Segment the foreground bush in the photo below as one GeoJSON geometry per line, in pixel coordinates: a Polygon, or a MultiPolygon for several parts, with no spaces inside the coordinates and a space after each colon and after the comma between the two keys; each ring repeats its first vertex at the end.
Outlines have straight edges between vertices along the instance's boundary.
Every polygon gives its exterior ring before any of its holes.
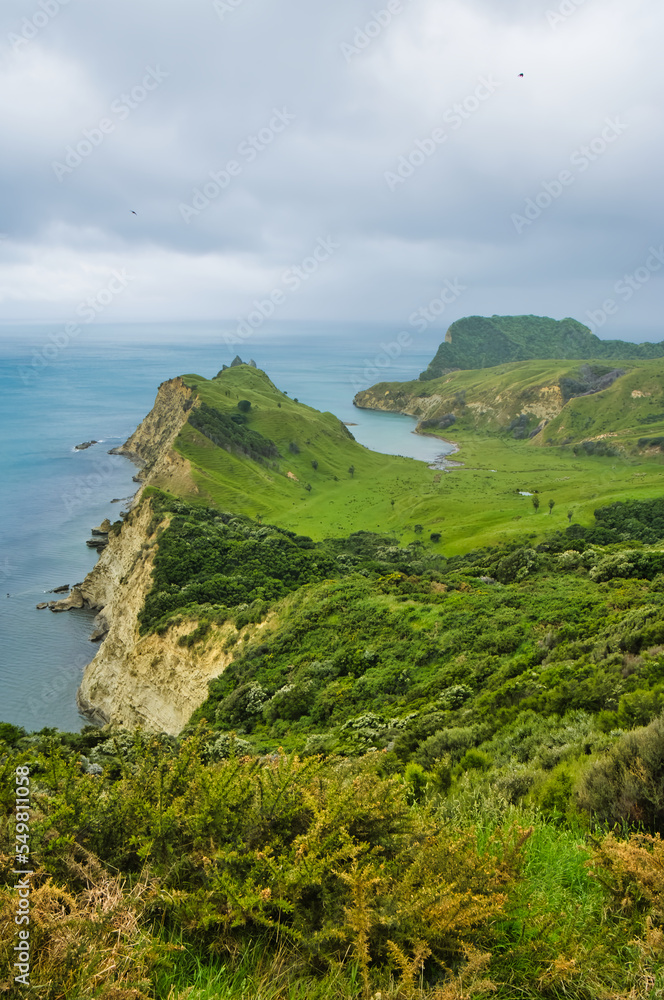
{"type": "MultiPolygon", "coordinates": [[[[616,868],[617,839],[599,840],[594,858],[579,836],[511,806],[492,789],[483,792],[468,779],[465,798],[443,799],[420,764],[410,765],[401,777],[388,754],[377,752],[353,759],[289,757],[280,752],[261,758],[237,757],[238,743],[229,738],[225,759],[215,761],[215,736],[203,728],[182,741],[138,734],[25,737],[7,732],[15,746],[0,744],[1,793],[0,956],[3,971],[11,968],[14,933],[12,778],[16,766],[27,761],[32,777],[32,926],[34,995],[47,1000],[142,1000],[209,1000],[213,997],[270,1000],[369,997],[457,1000],[472,997],[646,997],[642,983],[660,984],[662,918],[660,849],[652,838],[616,868]],[[630,877],[635,887],[631,909],[617,902],[630,877]]],[[[467,775],[483,776],[486,763],[472,756],[467,775]]],[[[21,996],[5,971],[1,983],[8,996],[21,996]]]]}
{"type": "MultiPolygon", "coordinates": [[[[459,833],[436,821],[431,811],[410,808],[407,787],[398,777],[382,776],[380,754],[350,761],[288,758],[281,753],[267,759],[231,758],[212,765],[202,762],[210,750],[206,733],[200,731],[177,748],[167,740],[137,736],[115,740],[116,755],[109,759],[105,743],[99,749],[107,764],[105,777],[82,772],[79,755],[54,744],[30,762],[33,790],[32,848],[39,863],[33,896],[40,958],[34,974],[44,983],[50,976],[67,992],[76,965],[92,984],[104,980],[144,990],[148,965],[140,959],[145,943],[140,927],[154,922],[174,934],[185,932],[188,941],[209,954],[235,954],[260,935],[274,948],[288,948],[312,969],[327,970],[352,958],[368,991],[371,967],[394,964],[400,977],[417,975],[426,959],[431,970],[459,963],[486,934],[491,921],[504,914],[508,890],[518,870],[519,849],[527,835],[516,829],[494,839],[480,853],[472,832],[459,833]]],[[[3,894],[4,954],[12,947],[10,889],[3,894]]],[[[13,826],[4,815],[2,849],[9,853],[13,826]]]]}

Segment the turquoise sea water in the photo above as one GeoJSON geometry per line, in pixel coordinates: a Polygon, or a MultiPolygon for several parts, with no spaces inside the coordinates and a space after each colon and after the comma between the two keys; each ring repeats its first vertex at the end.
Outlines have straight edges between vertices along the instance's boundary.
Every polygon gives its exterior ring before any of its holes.
{"type": "Polygon", "coordinates": [[[395,341],[400,328],[363,324],[272,324],[256,332],[247,343],[235,346],[224,343],[223,324],[168,324],[92,325],[66,347],[59,324],[0,326],[0,695],[0,719],[36,730],[48,725],[75,731],[83,724],[74,699],[84,668],[97,650],[89,641],[93,612],[54,613],[34,609],[52,587],[79,582],[97,561],[96,553],[85,545],[91,529],[106,517],[116,521],[123,505],[110,500],[133,495],[135,468],[123,457],[107,455],[108,450],[127,439],[152,406],[160,382],[188,371],[210,378],[238,352],[247,361],[251,356],[282,390],[321,410],[329,410],[348,423],[358,441],[376,450],[433,462],[446,449],[433,439],[414,435],[415,419],[354,409],[352,402],[355,392],[378,381],[415,379],[433,356],[443,333],[434,329],[401,349],[395,341]],[[74,451],[74,445],[94,438],[101,443],[83,451],[74,451]]]}

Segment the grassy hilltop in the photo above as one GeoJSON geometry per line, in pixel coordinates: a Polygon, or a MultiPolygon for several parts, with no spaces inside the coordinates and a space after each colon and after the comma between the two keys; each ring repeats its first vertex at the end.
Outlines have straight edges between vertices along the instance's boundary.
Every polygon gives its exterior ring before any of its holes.
{"type": "Polygon", "coordinates": [[[420,376],[421,380],[435,379],[449,371],[491,367],[504,363],[534,359],[580,359],[591,358],[605,360],[648,359],[664,357],[664,342],[657,344],[647,343],[638,345],[616,340],[600,340],[586,326],[571,318],[556,321],[547,317],[527,316],[495,316],[489,317],[472,316],[458,320],[449,327],[445,339],[427,368],[420,376]]]}
{"type": "Polygon", "coordinates": [[[357,442],[342,422],[331,413],[322,413],[280,392],[263,371],[244,365],[227,369],[211,381],[194,374],[183,377],[204,407],[194,409],[174,444],[176,451],[191,462],[193,478],[206,503],[280,524],[316,538],[347,534],[354,530],[380,530],[404,525],[417,519],[419,504],[434,491],[435,472],[413,459],[387,456],[373,452],[357,442]],[[240,418],[246,422],[234,425],[245,438],[231,439],[227,421],[240,418]],[[260,443],[252,450],[252,435],[258,435],[266,445],[260,455],[260,443]],[[252,406],[242,414],[237,405],[244,399],[252,406]],[[225,426],[214,427],[216,414],[221,415],[225,426]],[[206,406],[209,422],[206,426],[200,415],[206,406]]]}

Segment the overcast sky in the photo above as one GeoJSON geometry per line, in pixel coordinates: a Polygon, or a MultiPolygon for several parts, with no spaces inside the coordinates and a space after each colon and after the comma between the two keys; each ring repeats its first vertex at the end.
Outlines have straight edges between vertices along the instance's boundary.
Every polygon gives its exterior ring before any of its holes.
{"type": "Polygon", "coordinates": [[[660,303],[664,268],[662,70],[664,8],[657,0],[161,0],[3,0],[0,18],[0,125],[3,141],[0,228],[0,320],[69,319],[89,296],[110,300],[103,321],[182,319],[242,320],[270,300],[279,319],[369,320],[401,325],[432,302],[440,325],[469,314],[532,313],[592,321],[599,336],[663,340],[660,303]]]}

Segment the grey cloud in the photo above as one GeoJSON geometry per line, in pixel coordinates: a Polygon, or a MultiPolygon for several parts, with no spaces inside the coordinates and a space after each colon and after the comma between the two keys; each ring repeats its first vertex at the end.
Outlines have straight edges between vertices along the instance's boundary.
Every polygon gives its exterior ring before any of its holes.
{"type": "MultiPolygon", "coordinates": [[[[0,124],[10,152],[0,166],[2,197],[0,263],[0,319],[63,312],[62,268],[77,291],[83,262],[134,265],[140,274],[117,315],[234,317],[322,236],[332,233],[342,246],[328,266],[289,303],[284,315],[392,320],[432,298],[441,279],[457,275],[469,284],[457,307],[463,313],[512,311],[583,315],[604,287],[610,287],[664,231],[658,179],[663,139],[658,109],[662,73],[657,48],[664,12],[645,0],[630,8],[587,0],[555,30],[545,18],[559,3],[419,0],[376,20],[385,3],[238,0],[216,9],[212,1],[71,0],[15,52],[7,38],[40,9],[37,1],[5,0],[0,27],[0,124]],[[607,119],[624,121],[629,127],[581,170],[578,152],[602,136],[607,119]],[[566,169],[574,178],[548,205],[546,193],[566,169]],[[476,89],[487,76],[501,83],[494,93],[478,102],[476,89]],[[269,137],[276,109],[295,118],[269,137]],[[86,144],[106,119],[113,126],[88,153],[86,144]],[[37,297],[27,271],[44,273],[44,294],[37,297]],[[142,80],[151,70],[164,76],[142,97],[142,80]],[[511,216],[525,214],[531,200],[533,218],[518,232],[511,216]],[[81,164],[59,172],[52,164],[75,163],[82,142],[81,164]],[[390,189],[386,173],[407,172],[390,189]],[[431,138],[437,128],[446,133],[439,145],[431,138]]],[[[623,326],[656,331],[656,276],[618,318],[623,326]]]]}

